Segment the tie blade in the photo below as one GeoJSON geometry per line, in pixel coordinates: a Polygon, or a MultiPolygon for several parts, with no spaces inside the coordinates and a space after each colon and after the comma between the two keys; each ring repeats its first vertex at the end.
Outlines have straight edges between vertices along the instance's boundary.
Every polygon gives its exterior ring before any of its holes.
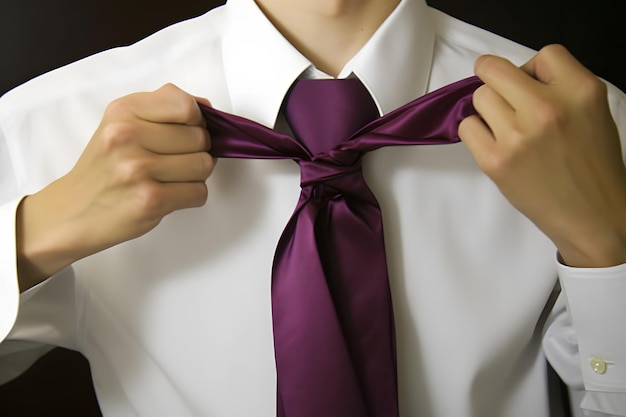
{"type": "Polygon", "coordinates": [[[311,417],[318,416],[341,417],[347,416],[360,417],[367,414],[360,388],[342,333],[317,249],[317,239],[313,232],[318,207],[311,203],[304,203],[292,218],[279,242],[275,259],[272,293],[272,301],[277,377],[280,407],[285,416],[311,417]]]}
{"type": "MultiPolygon", "coordinates": [[[[296,415],[362,416],[383,417],[397,416],[397,392],[393,314],[387,276],[380,209],[370,192],[366,202],[360,195],[356,204],[349,193],[336,194],[339,189],[355,183],[355,179],[343,178],[332,182],[336,190],[330,190],[331,198],[314,198],[310,187],[304,188],[301,202],[284,232],[277,250],[272,289],[276,358],[279,388],[285,410],[315,410],[316,414],[291,414],[296,415]]],[[[361,184],[355,188],[368,187],[358,172],[361,184]]]]}

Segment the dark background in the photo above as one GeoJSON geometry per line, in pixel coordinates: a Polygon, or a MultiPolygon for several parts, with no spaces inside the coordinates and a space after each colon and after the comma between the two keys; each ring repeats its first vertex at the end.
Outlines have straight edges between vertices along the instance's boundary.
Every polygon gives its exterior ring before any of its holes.
{"type": "MultiPolygon", "coordinates": [[[[126,45],[173,22],[198,15],[224,2],[221,0],[180,0],[173,2],[141,0],[0,0],[0,94],[34,76],[112,46],[126,45]]],[[[536,49],[548,43],[562,43],[587,66],[600,76],[626,90],[626,39],[623,14],[618,9],[616,2],[609,0],[578,1],[566,0],[428,0],[430,4],[459,18],[536,49]]]]}
{"type": "MultiPolygon", "coordinates": [[[[180,0],[172,2],[141,0],[106,0],[96,1],[74,0],[0,0],[0,94],[40,74],[104,49],[131,43],[167,25],[202,13],[224,2],[222,1],[180,0]]],[[[461,19],[536,49],[548,43],[562,43],[584,64],[596,73],[626,91],[626,36],[623,29],[624,19],[610,0],[578,1],[562,0],[428,0],[429,4],[461,19]]],[[[70,417],[91,417],[100,415],[91,384],[88,363],[80,354],[62,349],[54,349],[21,377],[0,387],[0,415],[10,417],[56,416],[70,417]]]]}

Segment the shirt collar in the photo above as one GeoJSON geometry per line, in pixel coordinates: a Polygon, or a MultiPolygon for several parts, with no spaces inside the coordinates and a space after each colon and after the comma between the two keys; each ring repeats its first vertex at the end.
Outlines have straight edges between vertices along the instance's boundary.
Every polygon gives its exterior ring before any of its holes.
{"type": "MultiPolygon", "coordinates": [[[[233,112],[268,126],[274,125],[284,97],[291,85],[312,63],[287,41],[265,16],[253,0],[229,0],[227,4],[227,24],[223,39],[223,61],[233,112]]],[[[384,114],[426,92],[431,66],[435,35],[430,10],[422,0],[403,0],[359,52],[349,61],[341,72],[339,78],[355,75],[363,82],[372,95],[380,110],[384,114]]]]}

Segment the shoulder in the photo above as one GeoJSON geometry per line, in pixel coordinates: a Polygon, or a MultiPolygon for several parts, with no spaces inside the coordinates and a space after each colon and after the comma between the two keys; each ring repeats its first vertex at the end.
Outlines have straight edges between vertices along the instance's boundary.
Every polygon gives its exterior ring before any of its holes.
{"type": "Polygon", "coordinates": [[[491,54],[506,57],[516,64],[520,65],[533,56],[536,51],[523,45],[453,17],[434,8],[430,8],[434,23],[438,43],[443,44],[474,56],[485,54],[491,54]]]}
{"type": "MultiPolygon", "coordinates": [[[[447,62],[458,62],[467,76],[473,72],[473,62],[479,55],[490,54],[501,56],[507,58],[517,65],[521,65],[532,57],[538,51],[458,19],[436,9],[430,8],[437,38],[437,52],[440,61],[447,62]]],[[[608,98],[614,119],[620,131],[623,146],[626,153],[626,94],[609,82],[605,81],[608,87],[608,98]]]]}

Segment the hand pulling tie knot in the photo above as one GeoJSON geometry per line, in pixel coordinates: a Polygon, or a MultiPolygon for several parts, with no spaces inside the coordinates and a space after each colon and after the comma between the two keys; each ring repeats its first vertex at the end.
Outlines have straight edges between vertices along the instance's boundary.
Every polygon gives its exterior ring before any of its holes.
{"type": "Polygon", "coordinates": [[[475,112],[471,104],[472,93],[482,83],[474,76],[425,95],[380,118],[371,97],[359,80],[306,80],[295,83],[285,101],[285,116],[295,136],[284,135],[249,120],[202,106],[212,138],[212,154],[216,157],[279,159],[291,158],[300,165],[302,190],[298,204],[278,243],[274,260],[272,283],[272,305],[277,378],[277,417],[398,417],[398,397],[393,314],[386,264],[381,212],[377,202],[361,174],[361,158],[364,153],[386,146],[454,143],[458,141],[457,128],[461,120],[475,112]]]}

